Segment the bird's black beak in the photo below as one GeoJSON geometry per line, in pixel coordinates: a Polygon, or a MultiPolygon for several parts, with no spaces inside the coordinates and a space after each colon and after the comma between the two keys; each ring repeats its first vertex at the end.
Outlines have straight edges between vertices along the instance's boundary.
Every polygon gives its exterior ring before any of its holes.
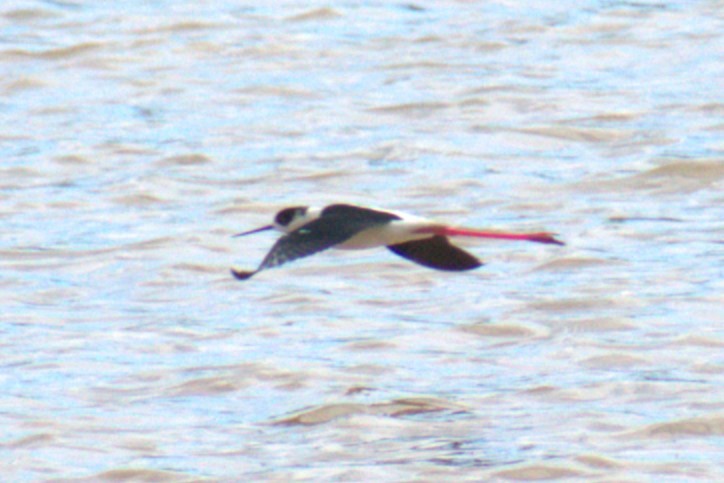
{"type": "Polygon", "coordinates": [[[255,233],[272,229],[275,227],[272,225],[267,225],[256,229],[240,233],[233,235],[233,237],[237,237],[244,236],[255,233]]]}

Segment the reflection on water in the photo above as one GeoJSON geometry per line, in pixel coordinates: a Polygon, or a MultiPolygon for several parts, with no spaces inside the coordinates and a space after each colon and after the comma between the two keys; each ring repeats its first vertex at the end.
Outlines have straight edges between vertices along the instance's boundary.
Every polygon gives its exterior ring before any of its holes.
{"type": "Polygon", "coordinates": [[[12,480],[87,478],[184,481],[208,478],[393,480],[590,478],[721,479],[724,343],[721,325],[723,230],[720,67],[714,54],[721,40],[718,2],[587,2],[417,3],[386,5],[288,3],[273,6],[125,3],[122,11],[106,3],[20,2],[0,6],[0,93],[0,221],[2,408],[4,472],[12,480]],[[281,206],[343,201],[382,206],[472,226],[558,232],[567,246],[460,241],[487,264],[467,274],[435,273],[379,251],[321,254],[239,284],[228,275],[230,265],[254,267],[275,240],[272,233],[234,240],[229,235],[265,223],[281,206]]]}

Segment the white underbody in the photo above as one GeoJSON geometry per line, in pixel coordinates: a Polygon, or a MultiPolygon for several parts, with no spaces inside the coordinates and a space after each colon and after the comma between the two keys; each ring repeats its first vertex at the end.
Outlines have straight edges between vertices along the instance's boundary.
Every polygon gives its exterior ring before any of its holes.
{"type": "Polygon", "coordinates": [[[398,221],[393,221],[385,225],[370,228],[359,233],[347,241],[333,248],[350,250],[371,248],[375,247],[393,245],[406,242],[428,238],[434,235],[430,233],[415,233],[417,229],[434,226],[432,223],[425,221],[413,221],[402,220],[398,221]]]}

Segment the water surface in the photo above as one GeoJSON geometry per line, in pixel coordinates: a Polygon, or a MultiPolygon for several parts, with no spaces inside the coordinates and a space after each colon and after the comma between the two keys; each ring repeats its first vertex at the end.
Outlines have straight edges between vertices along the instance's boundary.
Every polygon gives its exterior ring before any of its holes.
{"type": "Polygon", "coordinates": [[[303,480],[394,481],[576,479],[649,481],[715,480],[724,478],[724,328],[721,321],[724,259],[721,66],[722,10],[718,1],[666,2],[436,2],[432,3],[280,2],[265,7],[243,3],[124,2],[123,8],[101,2],[15,1],[0,6],[0,301],[0,395],[2,473],[10,480],[303,480]],[[231,234],[265,224],[283,206],[343,201],[389,207],[468,226],[557,232],[567,246],[460,241],[487,262],[482,269],[461,275],[428,271],[382,251],[325,253],[240,283],[230,277],[229,266],[255,267],[275,240],[271,233],[233,240],[231,234]]]}

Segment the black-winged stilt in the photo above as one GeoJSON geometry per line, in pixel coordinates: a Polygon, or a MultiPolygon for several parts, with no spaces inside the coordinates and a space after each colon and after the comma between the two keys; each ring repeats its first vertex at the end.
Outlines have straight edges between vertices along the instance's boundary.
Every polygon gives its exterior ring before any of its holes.
{"type": "Polygon", "coordinates": [[[277,213],[272,224],[234,235],[236,237],[273,229],[283,232],[284,236],[279,238],[257,269],[252,271],[230,270],[238,280],[245,280],[262,270],[278,266],[296,259],[308,256],[329,248],[348,249],[360,249],[384,246],[397,255],[429,268],[450,271],[466,271],[482,266],[482,262],[466,251],[451,244],[448,237],[455,236],[531,241],[540,243],[564,245],[547,232],[518,234],[486,231],[454,227],[398,212],[377,210],[348,204],[334,204],[321,208],[298,206],[286,208],[277,213]]]}

